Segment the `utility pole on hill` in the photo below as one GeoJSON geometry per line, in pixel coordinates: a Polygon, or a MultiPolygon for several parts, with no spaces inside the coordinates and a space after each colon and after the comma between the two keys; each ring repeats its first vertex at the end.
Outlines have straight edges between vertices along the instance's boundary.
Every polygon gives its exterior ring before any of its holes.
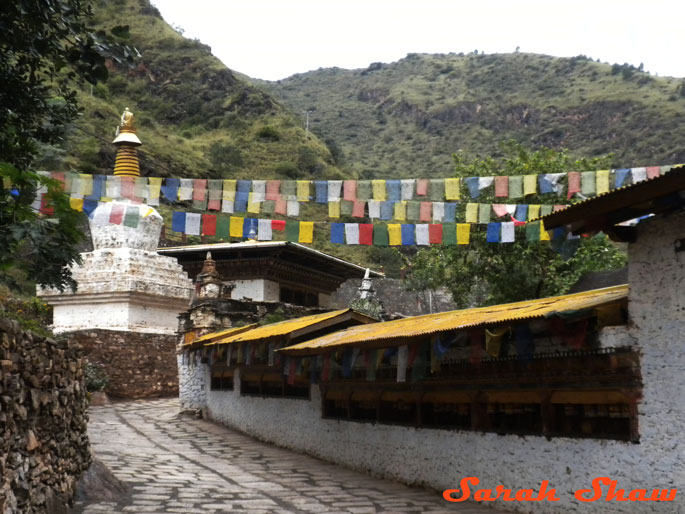
{"type": "Polygon", "coordinates": [[[305,128],[305,133],[306,139],[309,139],[308,132],[309,120],[309,116],[312,111],[313,110],[309,110],[305,111],[301,111],[306,115],[305,128]]]}

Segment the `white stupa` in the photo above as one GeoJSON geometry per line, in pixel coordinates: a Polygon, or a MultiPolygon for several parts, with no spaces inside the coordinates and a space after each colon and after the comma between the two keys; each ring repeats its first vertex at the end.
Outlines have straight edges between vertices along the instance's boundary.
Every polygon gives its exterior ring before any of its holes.
{"type": "MultiPolygon", "coordinates": [[[[94,251],[81,254],[83,265],[72,267],[72,274],[78,285],[77,292],[39,289],[38,295],[54,308],[53,329],[56,333],[88,329],[103,329],[149,333],[172,334],[177,331],[178,324],[177,315],[188,308],[193,290],[193,283],[174,258],[160,255],[156,252],[164,220],[155,209],[145,204],[134,204],[128,199],[119,199],[109,202],[101,202],[89,221],[94,251]],[[109,222],[112,211],[125,213],[127,209],[138,215],[137,227],[109,222]]],[[[114,143],[118,146],[114,176],[133,177],[140,176],[136,147],[141,145],[133,126],[133,115],[126,108],[114,143]]]]}

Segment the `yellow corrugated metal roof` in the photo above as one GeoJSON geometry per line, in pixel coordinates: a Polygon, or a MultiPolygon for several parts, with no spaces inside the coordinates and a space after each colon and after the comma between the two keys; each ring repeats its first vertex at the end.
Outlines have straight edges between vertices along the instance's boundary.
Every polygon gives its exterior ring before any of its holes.
{"type": "Polygon", "coordinates": [[[342,315],[352,311],[349,309],[343,309],[335,311],[288,320],[263,326],[241,333],[222,338],[207,344],[207,346],[215,344],[225,344],[249,341],[254,341],[279,336],[285,336],[297,331],[342,315]]]}
{"type": "Polygon", "coordinates": [[[226,337],[238,334],[254,328],[258,326],[256,323],[240,327],[235,327],[216,332],[209,333],[202,336],[196,339],[189,343],[184,344],[183,346],[195,345],[199,343],[205,343],[218,338],[222,337],[226,337]]]}
{"type": "Polygon", "coordinates": [[[363,343],[382,343],[388,346],[404,344],[409,339],[451,330],[498,324],[519,320],[542,317],[553,313],[591,308],[625,299],[628,294],[628,284],[567,295],[492,306],[432,314],[373,324],[356,326],[279,350],[287,354],[296,355],[315,354],[342,346],[363,343]]]}

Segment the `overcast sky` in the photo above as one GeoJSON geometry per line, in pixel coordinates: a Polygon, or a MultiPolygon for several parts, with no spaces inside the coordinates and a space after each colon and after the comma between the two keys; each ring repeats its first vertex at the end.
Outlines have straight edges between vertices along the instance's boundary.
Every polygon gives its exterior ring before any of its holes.
{"type": "Polygon", "coordinates": [[[439,53],[481,51],[488,53],[521,51],[562,56],[586,55],[610,63],[644,64],[645,70],[663,76],[685,77],[685,31],[683,27],[685,0],[546,0],[542,1],[524,0],[344,0],[152,0],[169,24],[183,28],[187,37],[201,39],[230,68],[254,78],[274,80],[321,67],[362,68],[373,62],[393,62],[410,53],[439,53]]]}

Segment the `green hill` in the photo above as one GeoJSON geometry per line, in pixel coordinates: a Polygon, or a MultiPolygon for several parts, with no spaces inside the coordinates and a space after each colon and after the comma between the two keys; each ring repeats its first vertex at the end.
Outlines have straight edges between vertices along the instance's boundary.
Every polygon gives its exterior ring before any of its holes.
{"type": "Polygon", "coordinates": [[[310,129],[328,144],[337,160],[352,174],[364,178],[388,178],[426,176],[448,176],[454,173],[450,154],[461,149],[474,156],[498,155],[498,143],[511,138],[533,147],[569,148],[574,157],[589,157],[614,153],[614,167],[629,167],[684,162],[685,144],[682,139],[682,126],[685,119],[685,88],[681,79],[654,77],[631,66],[601,64],[585,57],[561,58],[532,54],[508,54],[431,55],[413,54],[391,64],[374,63],[364,70],[320,69],[275,82],[258,82],[293,111],[311,110],[310,129]]]}
{"type": "Polygon", "coordinates": [[[262,178],[271,177],[311,177],[335,178],[339,175],[327,146],[314,136],[306,137],[300,119],[293,115],[269,94],[240,78],[213,56],[208,46],[185,38],[164,22],[159,13],[147,0],[97,0],[94,5],[94,26],[116,41],[136,47],[141,55],[133,68],[109,62],[110,76],[107,81],[93,88],[85,84],[79,95],[79,101],[84,110],[80,119],[66,136],[62,146],[44,148],[36,167],[47,169],[74,169],[86,172],[112,170],[115,149],[111,145],[116,125],[125,106],[134,112],[142,141],[141,158],[143,173],[157,176],[262,178]]]}

